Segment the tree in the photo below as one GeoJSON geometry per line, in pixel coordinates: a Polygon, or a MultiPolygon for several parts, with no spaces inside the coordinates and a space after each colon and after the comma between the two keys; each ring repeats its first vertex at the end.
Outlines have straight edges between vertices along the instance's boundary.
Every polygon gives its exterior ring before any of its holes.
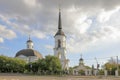
{"type": "Polygon", "coordinates": [[[22,73],[25,71],[25,66],[26,62],[25,61],[18,58],[12,58],[12,62],[14,62],[12,64],[13,72],[17,72],[22,73]]]}
{"type": "Polygon", "coordinates": [[[0,72],[7,72],[5,71],[6,69],[6,62],[8,61],[7,57],[3,56],[0,56],[0,72]]]}
{"type": "Polygon", "coordinates": [[[69,69],[69,74],[73,74],[73,69],[75,68],[71,67],[69,69]]]}
{"type": "Polygon", "coordinates": [[[47,70],[47,63],[45,59],[43,58],[44,59],[39,59],[37,62],[39,67],[38,68],[40,71],[47,70]]]}
{"type": "Polygon", "coordinates": [[[59,59],[57,57],[53,56],[49,56],[51,55],[45,57],[45,58],[37,60],[36,62],[33,62],[26,64],[26,69],[29,73],[31,71],[35,73],[40,72],[43,74],[47,74],[58,73],[62,70],[61,68],[61,64],[59,59]]]}
{"type": "Polygon", "coordinates": [[[41,59],[40,58],[37,62],[39,66],[38,70],[45,74],[59,73],[61,70],[61,65],[60,61],[57,57],[48,55],[49,56],[44,57],[46,58],[41,59]]]}
{"type": "Polygon", "coordinates": [[[107,72],[111,75],[115,75],[115,70],[117,69],[117,65],[115,64],[107,63],[104,65],[106,69],[107,70],[109,71],[107,72]]]}
{"type": "Polygon", "coordinates": [[[55,73],[59,72],[60,70],[61,72],[61,65],[60,61],[57,57],[48,55],[48,56],[45,57],[45,60],[47,64],[46,65],[47,67],[45,68],[49,71],[53,71],[55,73]]]}
{"type": "Polygon", "coordinates": [[[23,73],[25,69],[25,63],[26,65],[25,61],[22,60],[17,58],[12,58],[4,56],[0,56],[0,72],[20,72],[21,73],[22,72],[23,73]]]}
{"type": "Polygon", "coordinates": [[[38,72],[39,64],[36,62],[32,62],[31,67],[32,72],[37,73],[38,72]]]}

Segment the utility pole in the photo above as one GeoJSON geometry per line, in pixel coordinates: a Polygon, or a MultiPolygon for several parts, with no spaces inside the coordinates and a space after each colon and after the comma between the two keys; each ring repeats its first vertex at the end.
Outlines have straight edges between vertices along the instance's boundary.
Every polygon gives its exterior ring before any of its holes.
{"type": "Polygon", "coordinates": [[[97,75],[98,73],[99,65],[96,57],[95,58],[97,65],[97,75]]]}
{"type": "Polygon", "coordinates": [[[117,69],[119,72],[118,60],[118,56],[116,56],[117,60],[117,69]]]}
{"type": "Polygon", "coordinates": [[[118,56],[116,56],[117,62],[116,61],[117,70],[115,72],[116,77],[120,76],[119,75],[119,69],[118,60],[118,56]]]}
{"type": "Polygon", "coordinates": [[[95,58],[97,65],[97,69],[99,69],[99,66],[97,58],[95,56],[95,58]]]}

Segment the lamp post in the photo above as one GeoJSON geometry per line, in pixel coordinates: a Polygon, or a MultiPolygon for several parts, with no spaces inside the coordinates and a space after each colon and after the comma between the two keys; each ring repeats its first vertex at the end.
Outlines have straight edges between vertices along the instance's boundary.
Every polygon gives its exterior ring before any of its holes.
{"type": "Polygon", "coordinates": [[[118,60],[118,56],[116,56],[117,61],[116,64],[117,70],[115,71],[115,75],[116,77],[119,76],[119,69],[118,60]]]}
{"type": "Polygon", "coordinates": [[[112,68],[110,68],[110,75],[112,75],[112,68]]]}
{"type": "Polygon", "coordinates": [[[94,75],[94,65],[92,65],[92,75],[94,75]]]}
{"type": "Polygon", "coordinates": [[[117,70],[119,70],[118,61],[118,55],[117,58],[117,70]]]}

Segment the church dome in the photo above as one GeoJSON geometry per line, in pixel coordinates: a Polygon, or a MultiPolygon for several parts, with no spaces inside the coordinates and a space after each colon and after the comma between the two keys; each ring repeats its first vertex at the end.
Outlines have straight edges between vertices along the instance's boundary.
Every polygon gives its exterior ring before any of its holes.
{"type": "Polygon", "coordinates": [[[80,57],[80,61],[83,61],[82,57],[81,59],[80,57]]]}
{"type": "Polygon", "coordinates": [[[41,59],[42,58],[43,58],[41,54],[37,51],[32,49],[23,49],[17,52],[15,57],[17,57],[21,55],[23,55],[27,57],[31,56],[35,56],[41,59]]]}

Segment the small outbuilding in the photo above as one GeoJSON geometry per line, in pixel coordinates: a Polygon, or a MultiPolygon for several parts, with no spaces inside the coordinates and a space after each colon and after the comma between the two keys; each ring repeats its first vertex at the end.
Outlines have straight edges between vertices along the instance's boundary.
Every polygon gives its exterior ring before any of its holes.
{"type": "Polygon", "coordinates": [[[92,74],[92,70],[86,66],[84,65],[84,61],[81,55],[81,58],[79,60],[79,65],[75,68],[73,70],[73,75],[84,75],[88,76],[92,74]]]}

